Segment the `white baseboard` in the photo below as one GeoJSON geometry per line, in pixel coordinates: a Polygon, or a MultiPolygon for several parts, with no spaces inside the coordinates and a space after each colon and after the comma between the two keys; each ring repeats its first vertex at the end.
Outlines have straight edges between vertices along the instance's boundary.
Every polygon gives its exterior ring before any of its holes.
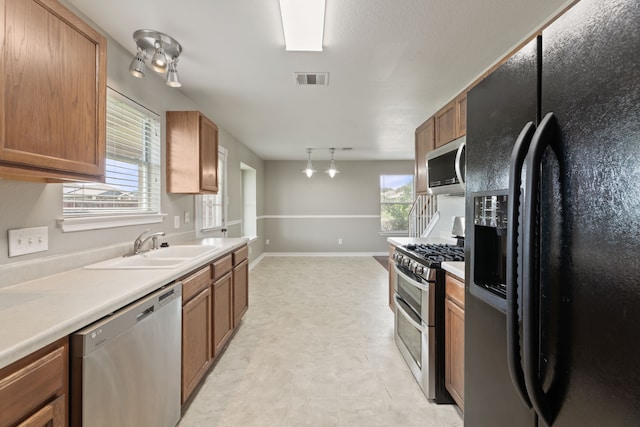
{"type": "Polygon", "coordinates": [[[357,257],[380,256],[387,256],[390,254],[387,252],[266,252],[262,254],[262,256],[277,257],[357,257]]]}

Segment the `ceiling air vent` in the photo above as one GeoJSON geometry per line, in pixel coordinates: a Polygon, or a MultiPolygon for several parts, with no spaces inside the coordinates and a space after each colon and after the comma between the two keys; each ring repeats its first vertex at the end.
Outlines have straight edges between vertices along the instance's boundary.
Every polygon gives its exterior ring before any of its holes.
{"type": "Polygon", "coordinates": [[[308,85],[327,86],[329,78],[329,72],[317,72],[313,73],[309,72],[297,72],[293,74],[297,85],[308,85]]]}

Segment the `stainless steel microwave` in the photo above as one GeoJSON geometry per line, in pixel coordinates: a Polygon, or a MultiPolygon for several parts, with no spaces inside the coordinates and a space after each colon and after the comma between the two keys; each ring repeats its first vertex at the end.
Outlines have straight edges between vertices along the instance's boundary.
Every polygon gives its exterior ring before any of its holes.
{"type": "Polygon", "coordinates": [[[428,190],[430,194],[464,194],[465,190],[465,136],[451,142],[428,153],[426,158],[427,166],[427,174],[428,190]]]}

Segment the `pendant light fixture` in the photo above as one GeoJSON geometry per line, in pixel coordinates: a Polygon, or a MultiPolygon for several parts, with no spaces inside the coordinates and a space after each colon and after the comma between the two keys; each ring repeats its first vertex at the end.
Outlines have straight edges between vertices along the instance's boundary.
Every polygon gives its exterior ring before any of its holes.
{"type": "Polygon", "coordinates": [[[335,148],[330,148],[331,156],[330,164],[329,169],[325,172],[332,178],[334,178],[337,173],[340,173],[337,169],[335,164],[334,157],[335,148]]]}
{"type": "Polygon", "coordinates": [[[311,148],[307,148],[308,157],[308,161],[306,167],[302,172],[305,173],[308,178],[311,178],[312,176],[316,171],[313,169],[310,156],[311,156],[312,149],[311,148]]]}
{"type": "Polygon", "coordinates": [[[141,29],[134,32],[133,37],[137,47],[137,53],[129,67],[129,71],[134,77],[141,78],[145,77],[145,60],[151,55],[150,67],[155,71],[159,73],[166,73],[166,84],[172,87],[181,87],[177,72],[177,66],[178,58],[182,51],[182,47],[179,42],[167,35],[158,31],[141,29]]]}

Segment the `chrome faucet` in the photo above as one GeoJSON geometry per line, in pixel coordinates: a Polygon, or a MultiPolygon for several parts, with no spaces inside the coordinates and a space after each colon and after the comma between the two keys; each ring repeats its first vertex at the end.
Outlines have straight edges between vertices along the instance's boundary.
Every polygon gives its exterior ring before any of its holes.
{"type": "Polygon", "coordinates": [[[158,241],[158,237],[164,236],[166,232],[157,232],[149,235],[145,237],[146,233],[148,233],[151,229],[147,229],[140,234],[135,240],[133,246],[133,251],[132,255],[138,254],[142,252],[142,248],[148,240],[152,239],[152,249],[159,249],[158,241]]]}

